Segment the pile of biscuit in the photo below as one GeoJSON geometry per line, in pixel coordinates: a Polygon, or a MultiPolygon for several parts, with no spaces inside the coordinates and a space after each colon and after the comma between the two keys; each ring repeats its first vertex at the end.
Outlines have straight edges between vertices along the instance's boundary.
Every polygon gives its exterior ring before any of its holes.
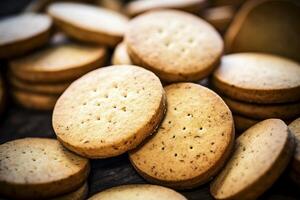
{"type": "MultiPolygon", "coordinates": [[[[174,190],[192,189],[210,182],[210,193],[214,199],[256,199],[269,189],[284,171],[288,169],[291,179],[300,185],[300,53],[299,27],[300,7],[294,0],[286,1],[268,0],[247,2],[240,7],[244,1],[216,0],[210,8],[206,0],[178,0],[174,1],[140,0],[128,3],[124,10],[120,1],[102,1],[106,8],[84,3],[56,2],[46,6],[46,14],[28,13],[10,17],[0,22],[0,58],[8,60],[9,69],[7,75],[11,86],[9,91],[17,103],[25,107],[38,110],[53,110],[52,123],[57,139],[25,138],[7,142],[0,145],[0,195],[12,199],[86,199],[88,192],[87,180],[90,170],[89,159],[104,159],[127,153],[131,164],[140,175],[151,184],[124,185],[101,191],[88,199],[105,200],[129,199],[134,200],[151,199],[182,200],[187,199],[174,190]],[[110,66],[108,61],[113,48],[110,66]],[[204,86],[200,84],[204,81],[209,83],[204,86]]],[[[4,90],[0,89],[0,100],[4,99],[4,90]]]]}

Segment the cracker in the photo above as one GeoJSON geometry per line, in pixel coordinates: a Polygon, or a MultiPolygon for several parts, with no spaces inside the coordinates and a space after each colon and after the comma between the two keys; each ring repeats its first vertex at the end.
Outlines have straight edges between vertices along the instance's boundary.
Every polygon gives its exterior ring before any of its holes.
{"type": "Polygon", "coordinates": [[[65,33],[69,36],[82,41],[99,43],[105,45],[112,47],[118,44],[122,39],[127,26],[128,18],[114,11],[98,7],[85,4],[73,3],[52,3],[48,8],[48,14],[54,19],[54,23],[65,33]]]}
{"type": "Polygon", "coordinates": [[[235,150],[231,158],[228,162],[225,167],[212,183],[210,189],[212,196],[217,199],[255,199],[268,189],[277,180],[288,164],[294,149],[294,138],[288,130],[287,125],[282,121],[278,119],[267,119],[253,126],[243,133],[236,141],[235,150]]]}
{"type": "Polygon", "coordinates": [[[24,91],[27,91],[32,93],[47,94],[58,95],[62,94],[65,90],[70,84],[70,82],[56,83],[36,83],[28,82],[21,80],[17,78],[12,75],[9,76],[9,77],[11,85],[17,89],[24,91]]]}
{"type": "Polygon", "coordinates": [[[151,72],[139,67],[127,65],[117,65],[92,71],[74,82],[63,94],[56,103],[53,114],[53,127],[58,138],[67,148],[81,155],[91,158],[105,158],[119,155],[135,147],[151,134],[158,125],[164,116],[165,104],[165,97],[163,88],[158,78],[151,72]]]}
{"type": "Polygon", "coordinates": [[[262,103],[266,104],[273,103],[283,103],[299,101],[300,99],[300,67],[299,63],[293,61],[282,57],[267,54],[255,53],[238,53],[224,56],[222,59],[221,65],[217,68],[213,75],[212,82],[217,91],[233,99],[249,102],[262,103]]]}
{"type": "Polygon", "coordinates": [[[58,96],[56,95],[51,95],[41,94],[24,91],[18,89],[14,89],[12,92],[12,96],[15,102],[23,107],[30,109],[39,110],[52,110],[58,98],[58,96]]]}
{"type": "Polygon", "coordinates": [[[87,198],[88,192],[88,185],[86,181],[84,184],[74,191],[70,193],[66,194],[62,196],[56,197],[52,199],[49,200],[85,200],[87,198]]]}
{"type": "Polygon", "coordinates": [[[48,42],[50,35],[50,30],[52,26],[52,20],[48,16],[40,14],[34,14],[24,14],[11,16],[1,20],[0,25],[0,58],[7,58],[20,55],[28,52],[43,45],[48,42]]]}
{"type": "Polygon", "coordinates": [[[225,45],[227,53],[242,52],[262,52],[279,55],[290,58],[294,60],[300,61],[300,38],[297,36],[300,35],[300,28],[299,24],[300,14],[300,6],[297,1],[258,0],[252,0],[244,4],[235,17],[226,34],[225,35],[225,45]]]}
{"type": "Polygon", "coordinates": [[[234,113],[245,116],[250,118],[257,119],[279,118],[282,119],[291,119],[296,117],[300,115],[300,102],[291,103],[287,104],[253,104],[240,101],[237,101],[230,98],[224,97],[222,97],[225,102],[232,111],[234,113]]]}
{"type": "Polygon", "coordinates": [[[299,176],[300,178],[300,118],[297,118],[297,119],[290,123],[288,126],[292,134],[294,135],[295,139],[296,147],[293,158],[292,165],[293,171],[295,171],[299,176]]]}
{"type": "Polygon", "coordinates": [[[106,64],[107,56],[107,50],[103,47],[83,44],[71,43],[63,43],[51,46],[45,49],[23,57],[13,60],[9,63],[12,74],[21,79],[33,82],[49,83],[50,82],[60,82],[69,80],[73,80],[92,70],[103,66],[106,64]]]}
{"type": "Polygon", "coordinates": [[[75,189],[81,186],[88,175],[89,171],[89,161],[70,152],[63,147],[57,140],[42,138],[25,138],[8,142],[0,145],[0,194],[9,198],[34,199],[39,199],[52,197],[73,191],[75,189]]]}
{"type": "Polygon", "coordinates": [[[180,189],[184,189],[193,188],[201,184],[208,182],[222,168],[230,153],[233,145],[234,137],[233,119],[229,109],[220,97],[210,90],[202,86],[191,83],[180,83],[170,85],[165,88],[167,99],[167,112],[163,121],[156,134],[138,148],[130,152],[129,157],[137,172],[147,180],[154,183],[180,189]]]}
{"type": "Polygon", "coordinates": [[[132,62],[128,54],[126,46],[124,42],[123,42],[119,44],[118,44],[115,49],[112,57],[112,64],[114,65],[131,64],[132,64],[132,62]]]}
{"type": "Polygon", "coordinates": [[[207,6],[208,2],[207,0],[155,0],[136,0],[138,1],[133,1],[129,3],[128,4],[125,8],[127,14],[131,16],[135,16],[140,14],[151,10],[162,9],[176,9],[192,13],[197,14],[204,8],[207,6]]]}
{"type": "Polygon", "coordinates": [[[184,81],[197,81],[209,75],[218,63],[223,50],[223,42],[217,31],[209,24],[200,18],[184,12],[173,10],[163,10],[161,11],[151,11],[134,18],[129,24],[129,28],[125,35],[125,41],[128,51],[133,63],[146,68],[152,71],[159,76],[162,80],[167,82],[184,81]]]}
{"type": "Polygon", "coordinates": [[[249,128],[259,122],[259,120],[257,120],[245,117],[240,115],[234,114],[233,117],[236,131],[239,133],[241,133],[249,128]]]}
{"type": "Polygon", "coordinates": [[[134,200],[183,200],[187,200],[186,198],[177,192],[171,189],[160,186],[155,185],[143,184],[133,184],[131,185],[125,185],[111,188],[103,191],[89,198],[89,200],[129,200],[127,199],[134,200]]]}

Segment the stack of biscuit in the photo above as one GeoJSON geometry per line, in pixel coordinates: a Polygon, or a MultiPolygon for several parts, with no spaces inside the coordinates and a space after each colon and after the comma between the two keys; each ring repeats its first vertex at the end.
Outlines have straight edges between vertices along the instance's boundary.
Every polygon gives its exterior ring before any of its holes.
{"type": "Polygon", "coordinates": [[[213,74],[212,83],[217,92],[223,95],[223,99],[227,104],[234,114],[236,128],[240,133],[261,120],[272,118],[279,118],[288,121],[295,119],[300,113],[300,64],[289,59],[274,55],[258,53],[238,53],[234,54],[230,54],[223,57],[220,65],[213,74]]]}

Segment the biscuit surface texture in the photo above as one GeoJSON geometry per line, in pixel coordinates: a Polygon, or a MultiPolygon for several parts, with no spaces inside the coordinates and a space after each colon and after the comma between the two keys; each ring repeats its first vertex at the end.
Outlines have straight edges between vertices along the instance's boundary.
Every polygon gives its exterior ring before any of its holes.
{"type": "Polygon", "coordinates": [[[288,130],[287,125],[282,121],[278,119],[269,119],[258,123],[247,130],[236,140],[235,150],[231,158],[228,162],[225,167],[212,183],[210,190],[214,198],[219,199],[255,199],[270,187],[277,179],[286,167],[291,157],[294,147],[294,139],[288,130]]]}
{"type": "Polygon", "coordinates": [[[223,50],[223,42],[220,36],[212,26],[200,18],[184,12],[172,10],[164,10],[160,11],[154,11],[148,12],[136,17],[129,23],[129,27],[125,35],[125,41],[129,55],[133,63],[146,68],[154,72],[163,80],[167,82],[184,81],[194,81],[199,80],[209,75],[218,63],[223,50]]]}
{"type": "Polygon", "coordinates": [[[3,19],[0,23],[0,58],[5,58],[22,54],[46,43],[50,36],[50,29],[52,25],[52,20],[48,16],[39,14],[21,14],[23,15],[18,15],[10,17],[3,19]]]}
{"type": "Polygon", "coordinates": [[[157,76],[149,71],[139,67],[127,65],[113,66],[107,67],[90,72],[74,82],[63,94],[56,103],[53,114],[53,127],[59,140],[67,147],[79,154],[92,158],[101,158],[115,156],[135,147],[148,136],[149,136],[158,125],[164,115],[165,105],[165,97],[163,88],[157,76]]]}
{"type": "Polygon", "coordinates": [[[74,3],[53,3],[48,7],[48,12],[54,19],[54,23],[68,35],[77,39],[89,42],[94,42],[110,46],[114,46],[119,43],[122,39],[127,26],[128,21],[127,17],[120,14],[111,10],[101,8],[94,6],[84,4],[74,3]]]}
{"type": "Polygon", "coordinates": [[[33,199],[48,198],[70,192],[82,185],[84,181],[87,177],[89,172],[89,161],[74,154],[65,149],[58,141],[53,139],[33,138],[27,138],[11,141],[0,145],[0,194],[10,198],[33,199]]]}
{"type": "Polygon", "coordinates": [[[90,45],[73,43],[66,43],[68,44],[61,43],[63,44],[54,45],[45,49],[23,57],[15,59],[10,62],[10,69],[13,74],[17,77],[24,80],[36,82],[56,82],[69,80],[73,80],[90,71],[97,68],[102,67],[105,63],[107,55],[107,50],[102,47],[90,45]]]}
{"type": "Polygon", "coordinates": [[[233,121],[231,113],[229,109],[219,96],[210,90],[202,86],[191,83],[181,83],[179,84],[173,84],[165,87],[167,98],[167,112],[163,121],[156,134],[138,148],[130,152],[130,158],[131,162],[135,168],[146,180],[171,187],[182,189],[193,188],[210,180],[223,165],[230,153],[234,138],[233,121]]]}
{"type": "Polygon", "coordinates": [[[155,185],[143,184],[138,184],[134,185],[125,185],[111,188],[97,194],[88,199],[91,200],[129,200],[127,199],[134,200],[187,200],[185,197],[175,191],[171,189],[160,186],[155,185]]]}
{"type": "Polygon", "coordinates": [[[253,53],[240,53],[223,56],[221,63],[214,73],[212,82],[217,91],[234,99],[248,102],[265,103],[283,103],[297,101],[300,99],[300,65],[296,62],[285,58],[267,54],[253,53]]]}

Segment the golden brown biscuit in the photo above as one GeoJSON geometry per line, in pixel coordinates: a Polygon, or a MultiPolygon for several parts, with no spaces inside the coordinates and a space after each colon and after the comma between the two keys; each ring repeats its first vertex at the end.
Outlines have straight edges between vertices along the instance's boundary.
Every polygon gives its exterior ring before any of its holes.
{"type": "Polygon", "coordinates": [[[64,3],[55,3],[51,4],[48,8],[48,14],[54,19],[54,23],[65,33],[69,36],[83,41],[89,42],[93,42],[98,43],[112,47],[118,44],[122,39],[127,26],[128,19],[124,16],[114,11],[94,6],[84,4],[74,3],[64,3]]]}
{"type": "Polygon", "coordinates": [[[282,119],[291,119],[296,117],[300,115],[300,102],[291,103],[287,104],[253,104],[240,101],[238,101],[222,96],[224,97],[222,97],[225,102],[232,111],[234,113],[245,116],[250,118],[257,119],[279,118],[282,119]]]}
{"type": "Polygon", "coordinates": [[[70,192],[83,184],[89,173],[89,161],[70,152],[63,147],[57,140],[42,138],[26,138],[12,141],[0,145],[0,194],[9,198],[26,199],[38,199],[47,198],[70,192]]]}
{"type": "Polygon", "coordinates": [[[125,41],[128,52],[134,64],[145,67],[158,75],[162,80],[167,82],[186,81],[197,81],[209,75],[217,64],[223,51],[223,42],[217,31],[210,25],[202,19],[190,14],[181,11],[171,10],[164,10],[160,11],[150,11],[135,18],[130,22],[128,30],[125,35],[125,41]]]}
{"type": "Polygon", "coordinates": [[[128,54],[126,46],[124,42],[123,42],[119,44],[118,44],[115,49],[112,57],[112,64],[115,65],[132,64],[132,62],[128,54]]]}
{"type": "Polygon", "coordinates": [[[298,36],[300,33],[299,18],[300,20],[300,6],[298,1],[272,0],[253,0],[247,2],[239,11],[229,28],[225,36],[225,46],[227,52],[263,52],[272,54],[276,54],[296,60],[300,62],[300,40],[298,36]]]}
{"type": "Polygon", "coordinates": [[[58,95],[63,93],[67,87],[71,84],[70,82],[56,83],[36,83],[28,82],[21,80],[17,78],[12,75],[9,76],[9,77],[11,85],[17,89],[24,91],[27,91],[32,93],[47,94],[58,95]]]}
{"type": "Polygon", "coordinates": [[[50,35],[50,31],[52,24],[52,20],[48,16],[40,14],[36,14],[30,13],[32,14],[24,14],[12,16],[1,20],[0,25],[0,58],[7,58],[20,55],[28,52],[32,50],[45,44],[49,39],[50,35]]]}
{"type": "Polygon", "coordinates": [[[300,64],[291,60],[281,57],[267,54],[255,53],[238,53],[224,56],[219,67],[215,71],[213,75],[212,82],[217,91],[233,99],[249,102],[262,103],[266,104],[273,103],[280,103],[295,102],[300,100],[300,64]]]}
{"type": "Polygon", "coordinates": [[[14,89],[12,92],[12,95],[15,102],[20,105],[24,107],[29,109],[40,110],[52,110],[58,98],[58,95],[51,95],[41,94],[24,91],[18,89],[14,89]]]}
{"type": "Polygon", "coordinates": [[[151,182],[170,187],[181,189],[193,188],[212,179],[221,168],[227,159],[231,151],[234,140],[234,132],[232,115],[229,109],[220,97],[210,90],[202,86],[191,83],[180,83],[170,85],[165,88],[167,99],[167,112],[163,121],[156,134],[138,148],[130,152],[129,157],[137,172],[147,180],[151,182]]]}
{"type": "Polygon", "coordinates": [[[103,66],[106,64],[107,56],[107,51],[104,47],[73,43],[61,43],[63,44],[54,45],[49,47],[45,49],[23,57],[13,60],[9,63],[12,74],[21,79],[33,82],[49,83],[50,82],[64,82],[69,80],[73,80],[92,70],[103,66]]]}
{"type": "Polygon", "coordinates": [[[128,4],[125,9],[127,14],[130,16],[135,16],[139,14],[143,13],[147,11],[159,9],[176,9],[180,10],[197,14],[198,13],[205,7],[207,6],[208,2],[207,0],[138,0],[128,3],[128,4]]]}
{"type": "MultiPolygon", "coordinates": [[[[295,139],[296,147],[293,158],[292,165],[293,171],[299,175],[300,178],[300,117],[290,123],[288,126],[292,134],[294,135],[295,139]]],[[[300,180],[299,181],[300,183],[300,180]]]]}
{"type": "Polygon", "coordinates": [[[158,78],[151,72],[139,67],[127,65],[117,65],[92,71],[74,82],[70,86],[57,101],[53,114],[53,128],[59,140],[69,149],[81,155],[91,158],[105,158],[119,155],[135,147],[153,132],[163,118],[165,109],[165,96],[163,88],[158,78]]]}
{"type": "Polygon", "coordinates": [[[294,138],[288,130],[287,125],[282,121],[278,119],[267,119],[251,127],[236,140],[235,150],[231,158],[228,162],[225,167],[212,183],[210,189],[212,196],[217,199],[241,199],[246,200],[255,199],[268,189],[278,178],[284,170],[288,164],[294,150],[294,138]]]}
{"type": "Polygon", "coordinates": [[[88,192],[88,185],[86,181],[84,184],[74,191],[70,193],[66,194],[62,196],[55,197],[49,200],[85,200],[87,198],[88,192]]]}
{"type": "Polygon", "coordinates": [[[130,185],[125,185],[111,188],[103,191],[89,198],[89,200],[129,200],[127,199],[134,200],[187,200],[186,198],[177,192],[171,189],[160,186],[155,185],[143,184],[134,184],[130,185]]]}

